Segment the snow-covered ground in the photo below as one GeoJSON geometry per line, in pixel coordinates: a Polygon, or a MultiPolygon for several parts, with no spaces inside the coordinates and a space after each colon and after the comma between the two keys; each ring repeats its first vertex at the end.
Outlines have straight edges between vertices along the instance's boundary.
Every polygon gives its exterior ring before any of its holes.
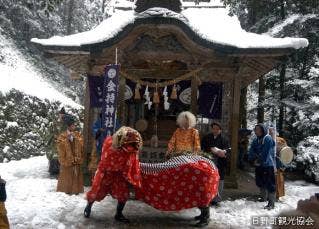
{"type": "MultiPolygon", "coordinates": [[[[47,159],[43,156],[0,164],[0,174],[7,182],[7,192],[8,196],[6,206],[11,227],[15,229],[28,228],[57,228],[61,229],[65,228],[124,228],[121,226],[113,221],[113,216],[115,211],[116,201],[109,197],[100,203],[96,203],[92,209],[91,219],[87,219],[83,217],[83,210],[86,204],[84,194],[70,196],[63,193],[55,192],[56,188],[57,180],[50,178],[47,169],[47,159]]],[[[264,203],[255,202],[244,199],[239,199],[232,201],[224,201],[218,209],[211,208],[211,222],[208,228],[252,228],[251,224],[253,216],[277,216],[281,211],[295,209],[297,204],[298,200],[308,198],[316,192],[318,192],[319,187],[302,181],[297,182],[286,182],[286,194],[272,211],[263,210],[264,203]]],[[[180,212],[172,213],[158,211],[138,201],[128,201],[124,214],[132,221],[131,225],[124,227],[125,228],[186,228],[195,222],[190,221],[193,217],[199,213],[199,209],[192,209],[180,212]]]]}
{"type": "Polygon", "coordinates": [[[13,42],[1,34],[1,26],[0,29],[0,74],[1,72],[0,81],[0,92],[5,93],[9,91],[14,88],[29,95],[35,96],[41,99],[47,99],[51,101],[59,101],[63,104],[71,106],[79,109],[80,105],[76,103],[71,99],[65,96],[64,94],[57,90],[48,82],[43,79],[38,69],[28,60],[24,56],[18,49],[13,42]]]}

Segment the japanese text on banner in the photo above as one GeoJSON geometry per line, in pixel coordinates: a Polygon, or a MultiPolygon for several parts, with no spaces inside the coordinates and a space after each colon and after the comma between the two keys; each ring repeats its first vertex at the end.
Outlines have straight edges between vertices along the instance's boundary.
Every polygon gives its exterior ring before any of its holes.
{"type": "Polygon", "coordinates": [[[107,65],[105,69],[104,81],[103,88],[103,96],[102,117],[102,122],[104,127],[106,131],[105,132],[106,135],[111,135],[114,133],[116,126],[116,117],[117,99],[119,80],[119,65],[107,65]]]}

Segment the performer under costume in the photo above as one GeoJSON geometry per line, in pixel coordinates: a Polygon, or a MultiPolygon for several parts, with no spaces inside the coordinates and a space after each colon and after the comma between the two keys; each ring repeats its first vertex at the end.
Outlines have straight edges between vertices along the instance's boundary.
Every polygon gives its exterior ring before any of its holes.
{"type": "Polygon", "coordinates": [[[140,166],[138,156],[139,149],[142,145],[142,139],[139,133],[133,129],[128,127],[123,127],[112,137],[107,137],[103,144],[101,161],[99,163],[98,168],[93,180],[91,189],[87,194],[88,205],[85,210],[85,216],[89,218],[91,207],[94,201],[100,201],[106,197],[106,195],[111,194],[113,198],[118,200],[117,212],[115,216],[116,221],[128,222],[128,220],[123,216],[122,211],[129,196],[129,184],[136,188],[141,186],[140,166]]]}
{"type": "Polygon", "coordinates": [[[213,162],[203,157],[195,155],[186,155],[175,157],[164,163],[139,163],[138,156],[138,150],[142,143],[140,136],[137,131],[127,127],[123,127],[116,133],[113,136],[113,140],[121,143],[112,143],[112,138],[108,137],[103,144],[102,156],[93,183],[92,188],[87,194],[88,204],[84,212],[85,216],[89,217],[91,212],[91,208],[94,201],[101,201],[108,193],[118,200],[118,207],[115,219],[122,222],[129,222],[123,215],[122,211],[129,196],[129,190],[128,186],[131,185],[135,191],[135,197],[159,210],[168,211],[176,211],[196,207],[201,208],[201,215],[197,218],[199,221],[196,226],[204,226],[208,224],[209,220],[209,203],[217,195],[219,178],[218,171],[213,162]],[[125,130],[121,135],[122,128],[125,130]],[[131,146],[135,144],[135,148],[131,146]]]}
{"type": "Polygon", "coordinates": [[[210,216],[210,210],[209,205],[213,198],[217,195],[218,191],[219,176],[217,167],[215,166],[213,162],[201,156],[195,155],[180,155],[172,158],[166,162],[162,163],[141,163],[142,181],[142,187],[136,190],[136,199],[140,200],[159,210],[166,211],[177,211],[197,207],[201,210],[201,214],[194,219],[200,221],[195,225],[200,227],[208,225],[210,216]]]}

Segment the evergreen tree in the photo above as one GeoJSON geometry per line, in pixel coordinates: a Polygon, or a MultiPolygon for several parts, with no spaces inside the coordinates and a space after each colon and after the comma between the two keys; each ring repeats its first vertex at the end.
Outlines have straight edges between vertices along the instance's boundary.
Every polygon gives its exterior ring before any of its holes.
{"type": "Polygon", "coordinates": [[[288,1],[280,0],[259,1],[249,0],[224,0],[225,4],[231,7],[231,14],[236,14],[239,18],[243,26],[247,30],[259,33],[266,32],[276,24],[282,22],[291,15],[296,14],[301,14],[294,22],[285,26],[283,30],[272,36],[281,37],[289,36],[294,37],[306,37],[309,41],[309,46],[299,51],[276,69],[266,75],[265,89],[266,91],[263,96],[263,87],[258,88],[261,93],[259,100],[258,113],[259,122],[262,120],[262,109],[265,109],[267,115],[266,119],[277,119],[280,132],[293,142],[294,147],[304,138],[314,133],[311,128],[305,131],[301,128],[308,120],[311,126],[315,125],[308,119],[299,121],[290,118],[294,115],[298,115],[302,113],[317,114],[316,106],[314,106],[312,98],[318,97],[318,92],[310,87],[318,88],[314,74],[318,69],[316,63],[318,52],[318,34],[319,8],[318,1],[286,0],[288,1]],[[292,139],[291,134],[292,129],[298,127],[299,130],[296,134],[296,139],[292,139]],[[299,85],[303,83],[303,86],[299,85]]]}

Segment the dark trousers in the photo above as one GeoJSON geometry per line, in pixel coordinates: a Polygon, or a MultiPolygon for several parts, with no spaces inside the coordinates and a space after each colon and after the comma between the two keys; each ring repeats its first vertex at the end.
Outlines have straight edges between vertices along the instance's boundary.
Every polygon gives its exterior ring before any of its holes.
{"type": "Polygon", "coordinates": [[[245,149],[243,147],[239,147],[238,150],[238,155],[237,166],[239,169],[243,169],[244,167],[244,161],[245,149]]]}
{"type": "Polygon", "coordinates": [[[257,166],[255,171],[256,183],[257,186],[261,189],[267,190],[270,193],[272,193],[276,191],[276,183],[275,176],[274,167],[270,166],[265,167],[261,166],[257,166]]]}
{"type": "Polygon", "coordinates": [[[59,173],[60,168],[60,164],[57,158],[55,158],[50,160],[49,161],[49,171],[50,175],[58,175],[59,173]]]}
{"type": "Polygon", "coordinates": [[[224,187],[224,180],[221,180],[219,181],[218,192],[215,198],[214,197],[212,201],[216,203],[218,203],[222,201],[222,195],[224,187]]]}

